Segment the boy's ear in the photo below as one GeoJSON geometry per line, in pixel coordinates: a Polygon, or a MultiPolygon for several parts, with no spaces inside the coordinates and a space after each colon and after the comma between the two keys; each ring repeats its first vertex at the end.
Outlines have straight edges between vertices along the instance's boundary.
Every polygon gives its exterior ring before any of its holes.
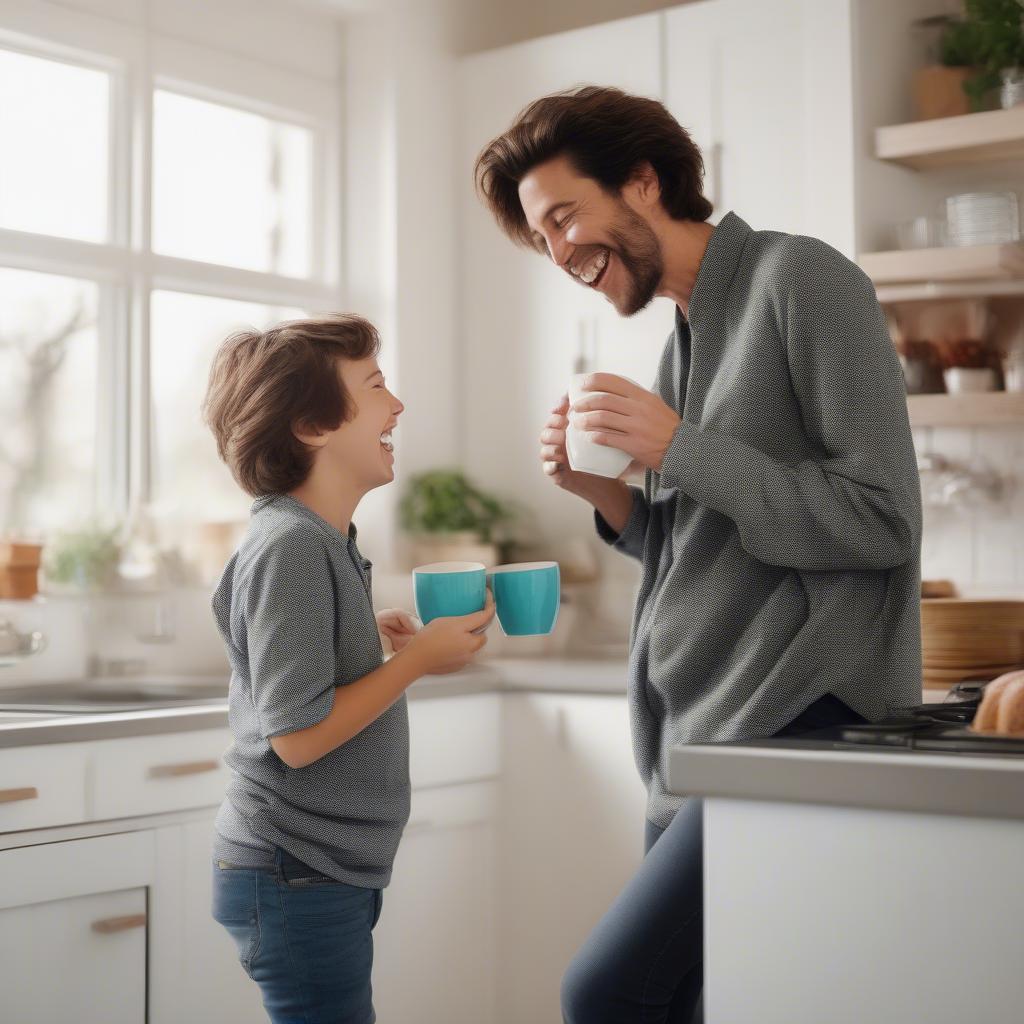
{"type": "Polygon", "coordinates": [[[292,425],[292,431],[293,435],[304,444],[310,447],[318,448],[323,446],[327,440],[327,433],[311,427],[307,424],[303,423],[296,423],[292,425]]]}

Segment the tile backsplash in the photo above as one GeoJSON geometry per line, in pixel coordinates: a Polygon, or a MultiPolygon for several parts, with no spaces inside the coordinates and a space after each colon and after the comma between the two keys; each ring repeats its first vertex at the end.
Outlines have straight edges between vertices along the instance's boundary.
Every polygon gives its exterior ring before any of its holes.
{"type": "Polygon", "coordinates": [[[926,578],[949,578],[966,595],[1024,594],[1024,432],[1019,425],[1000,427],[951,428],[943,427],[915,428],[914,433],[918,453],[937,454],[972,467],[993,469],[1003,480],[1003,495],[1000,500],[962,509],[925,509],[922,555],[922,575],[926,578]]]}

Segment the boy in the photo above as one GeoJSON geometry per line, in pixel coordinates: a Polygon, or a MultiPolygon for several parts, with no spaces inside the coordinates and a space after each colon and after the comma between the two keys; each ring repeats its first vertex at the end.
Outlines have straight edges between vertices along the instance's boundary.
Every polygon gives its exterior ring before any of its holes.
{"type": "Polygon", "coordinates": [[[234,773],[215,825],[213,915],[233,937],[244,969],[260,987],[266,1010],[274,1024],[290,1021],[371,1024],[375,1019],[371,996],[372,935],[398,843],[409,812],[407,687],[422,675],[452,672],[466,665],[486,643],[482,633],[494,617],[493,599],[476,615],[435,620],[417,633],[404,612],[373,613],[369,562],[359,554],[352,516],[364,493],[394,480],[392,432],[404,407],[388,390],[376,359],[380,342],[373,325],[354,315],[333,315],[235,334],[223,343],[212,366],[204,413],[223,459],[242,488],[255,498],[248,533],[226,567],[213,598],[214,613],[230,658],[229,719],[235,742],[224,758],[234,773]],[[388,635],[396,653],[385,663],[379,629],[388,635]]]}

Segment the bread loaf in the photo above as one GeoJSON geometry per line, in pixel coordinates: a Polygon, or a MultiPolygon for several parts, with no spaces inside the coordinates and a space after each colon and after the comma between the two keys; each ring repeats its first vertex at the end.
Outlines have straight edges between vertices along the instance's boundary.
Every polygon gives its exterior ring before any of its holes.
{"type": "Polygon", "coordinates": [[[1000,735],[1024,734],[1024,673],[1021,673],[1019,678],[1015,679],[1004,688],[1000,697],[996,730],[1000,735]]]}
{"type": "Polygon", "coordinates": [[[975,731],[984,732],[1005,732],[1003,722],[1018,722],[1014,731],[1024,731],[1024,670],[1017,670],[998,677],[985,686],[981,703],[975,715],[972,726],[975,731]],[[1007,704],[1004,718],[1004,700],[1007,704]]]}

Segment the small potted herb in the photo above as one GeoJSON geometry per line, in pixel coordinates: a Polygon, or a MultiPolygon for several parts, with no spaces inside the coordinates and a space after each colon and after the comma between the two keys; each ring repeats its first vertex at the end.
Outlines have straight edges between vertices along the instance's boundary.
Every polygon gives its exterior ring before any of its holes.
{"type": "Polygon", "coordinates": [[[971,52],[962,21],[957,21],[946,15],[937,15],[919,20],[914,26],[930,35],[928,64],[914,72],[913,93],[915,116],[919,121],[967,114],[971,110],[969,97],[964,85],[973,73],[971,52]]]}
{"type": "Polygon", "coordinates": [[[44,567],[46,590],[55,593],[85,593],[102,591],[114,585],[121,552],[118,528],[90,527],[80,530],[59,534],[47,545],[44,567]]]}
{"type": "Polygon", "coordinates": [[[462,472],[455,470],[434,470],[413,477],[400,504],[400,523],[411,544],[410,556],[414,564],[454,560],[483,562],[487,566],[498,564],[503,539],[498,535],[515,517],[512,504],[477,488],[462,472]]]}
{"type": "Polygon", "coordinates": [[[1024,7],[1020,0],[964,0],[964,18],[945,20],[940,43],[940,63],[963,77],[961,87],[971,110],[980,111],[995,105],[996,92],[1003,107],[1011,107],[1024,100],[1024,36],[1022,30],[1024,7]]]}

